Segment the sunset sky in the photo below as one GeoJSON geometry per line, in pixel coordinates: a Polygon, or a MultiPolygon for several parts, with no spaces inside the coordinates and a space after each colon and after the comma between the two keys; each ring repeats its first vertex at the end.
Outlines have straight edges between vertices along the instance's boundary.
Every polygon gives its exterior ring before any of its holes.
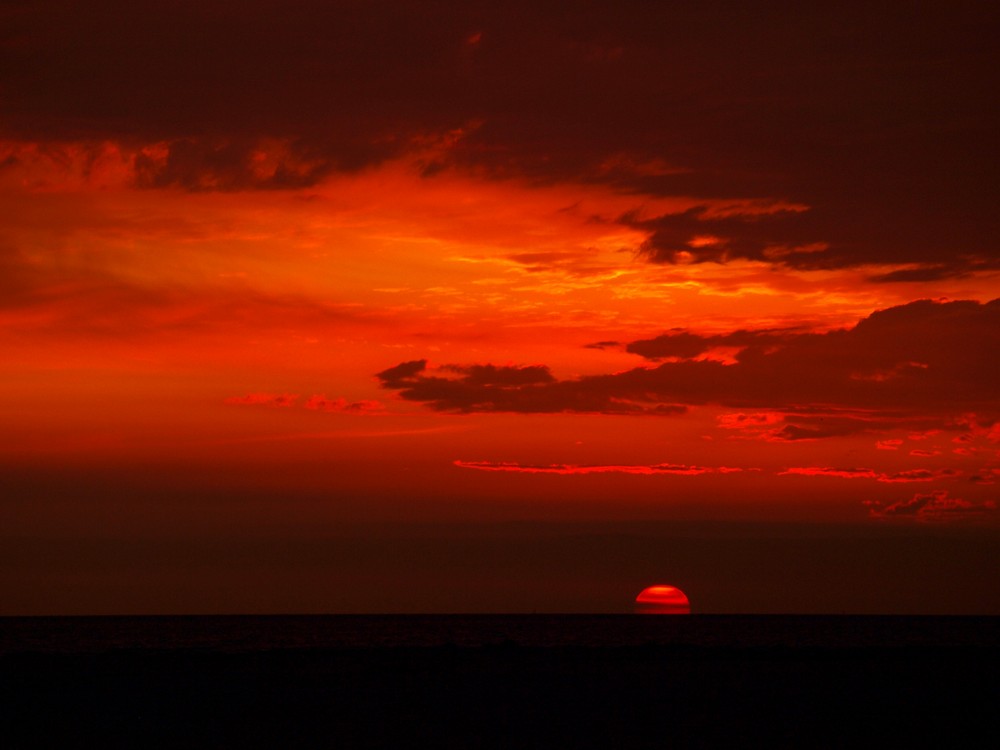
{"type": "Polygon", "coordinates": [[[682,587],[694,612],[1000,613],[1000,219],[997,171],[1000,14],[993,3],[461,2],[14,0],[0,8],[0,614],[300,612],[628,612],[638,591],[655,583],[682,587]]]}

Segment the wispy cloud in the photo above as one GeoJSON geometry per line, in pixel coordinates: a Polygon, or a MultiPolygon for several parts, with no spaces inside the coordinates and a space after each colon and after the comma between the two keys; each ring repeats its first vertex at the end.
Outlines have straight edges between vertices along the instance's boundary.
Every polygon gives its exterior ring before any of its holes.
{"type": "Polygon", "coordinates": [[[881,472],[868,468],[840,468],[812,466],[810,467],[792,467],[779,472],[777,476],[791,476],[795,475],[804,476],[829,477],[852,479],[871,479],[885,483],[927,482],[954,478],[961,476],[962,472],[955,469],[918,469],[893,472],[881,472]]]}
{"type": "Polygon", "coordinates": [[[299,394],[281,394],[258,392],[248,394],[244,396],[235,396],[224,399],[224,403],[231,405],[240,405],[282,407],[288,408],[294,406],[299,398],[299,394]]]}
{"type": "MultiPolygon", "coordinates": [[[[359,415],[380,413],[384,411],[384,407],[381,402],[374,400],[367,400],[351,401],[342,397],[332,399],[322,395],[312,395],[301,407],[314,411],[342,413],[359,415]]],[[[239,396],[231,397],[224,399],[224,404],[237,405],[281,407],[295,407],[300,397],[299,394],[280,394],[260,392],[239,396]]]]}
{"type": "Polygon", "coordinates": [[[995,501],[990,500],[974,502],[951,496],[944,489],[928,493],[914,495],[911,499],[884,506],[879,502],[868,502],[869,512],[873,518],[886,519],[900,518],[926,522],[945,522],[977,517],[996,512],[997,506],[995,501]]]}
{"type": "Polygon", "coordinates": [[[453,463],[459,467],[485,471],[542,474],[576,475],[617,473],[639,475],[670,475],[693,476],[716,473],[725,474],[744,471],[746,469],[724,466],[714,467],[678,464],[622,465],[537,464],[510,462],[478,461],[467,461],[457,460],[453,463]]]}
{"type": "Polygon", "coordinates": [[[384,405],[376,400],[368,400],[350,401],[342,397],[331,399],[321,395],[312,395],[304,405],[306,409],[320,411],[359,414],[370,414],[384,411],[384,405]]]}

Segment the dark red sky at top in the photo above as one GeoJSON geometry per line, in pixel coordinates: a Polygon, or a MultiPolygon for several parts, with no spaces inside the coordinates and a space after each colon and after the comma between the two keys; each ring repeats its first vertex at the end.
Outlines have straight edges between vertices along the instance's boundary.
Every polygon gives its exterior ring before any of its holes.
{"type": "Polygon", "coordinates": [[[1000,613],[997,591],[1000,465],[1000,253],[997,246],[998,14],[992,3],[731,3],[221,2],[24,0],[0,8],[0,537],[0,614],[227,611],[629,611],[636,591],[664,579],[684,589],[697,611],[1000,613]]]}

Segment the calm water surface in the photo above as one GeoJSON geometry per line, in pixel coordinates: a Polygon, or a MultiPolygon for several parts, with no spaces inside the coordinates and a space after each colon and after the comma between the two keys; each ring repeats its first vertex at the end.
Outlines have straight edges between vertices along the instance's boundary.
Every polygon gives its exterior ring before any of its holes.
{"type": "Polygon", "coordinates": [[[939,646],[1000,648],[1000,617],[723,615],[655,616],[625,615],[532,615],[371,615],[6,617],[0,619],[0,653],[37,652],[95,652],[123,649],[192,649],[231,652],[283,649],[405,647],[517,645],[531,647],[575,646],[600,647],[655,645],[666,646],[721,647],[867,648],[939,646]]]}

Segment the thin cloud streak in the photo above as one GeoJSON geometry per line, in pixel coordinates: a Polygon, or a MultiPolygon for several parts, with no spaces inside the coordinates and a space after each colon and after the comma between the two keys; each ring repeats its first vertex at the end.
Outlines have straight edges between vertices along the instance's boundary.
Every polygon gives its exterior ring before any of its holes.
{"type": "Polygon", "coordinates": [[[713,467],[677,464],[625,465],[587,465],[565,464],[528,464],[513,462],[469,461],[455,460],[453,464],[459,467],[483,471],[537,474],[578,475],[595,474],[669,475],[686,476],[694,476],[717,473],[725,474],[756,470],[725,466],[713,467]]]}
{"type": "Polygon", "coordinates": [[[930,493],[916,494],[909,500],[896,502],[884,507],[878,502],[868,502],[870,517],[877,519],[899,519],[930,523],[945,523],[969,520],[995,513],[997,509],[996,501],[990,500],[975,502],[952,496],[945,490],[938,490],[930,493]]]}
{"type": "Polygon", "coordinates": [[[879,482],[890,483],[928,482],[956,478],[962,475],[961,471],[954,469],[918,469],[895,472],[881,472],[866,468],[801,467],[792,467],[777,473],[778,476],[795,476],[828,477],[851,479],[873,479],[879,482]]]}

